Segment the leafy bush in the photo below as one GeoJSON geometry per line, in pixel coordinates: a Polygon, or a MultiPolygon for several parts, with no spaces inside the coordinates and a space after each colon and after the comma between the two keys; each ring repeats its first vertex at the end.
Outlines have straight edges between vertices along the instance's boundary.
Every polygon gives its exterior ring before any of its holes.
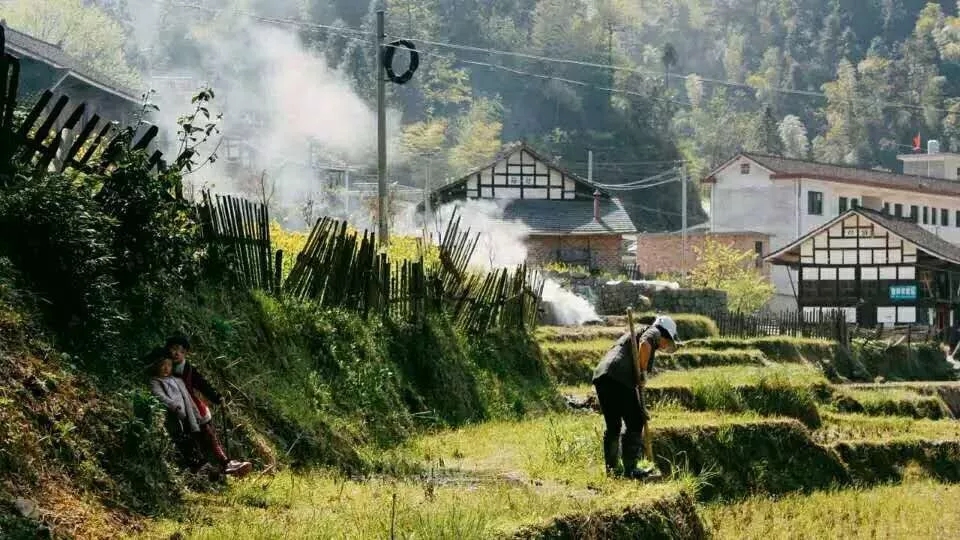
{"type": "Polygon", "coordinates": [[[957,375],[954,369],[946,360],[944,354],[936,343],[925,343],[908,345],[904,343],[894,346],[884,342],[855,340],[851,345],[852,361],[862,366],[869,378],[882,377],[891,381],[941,381],[956,380],[957,375]]]}
{"type": "Polygon", "coordinates": [[[773,297],[775,289],[771,282],[756,269],[754,262],[756,255],[752,250],[738,251],[732,244],[728,245],[707,236],[702,247],[693,246],[699,264],[691,270],[687,283],[690,287],[721,290],[727,292],[729,302],[728,306],[731,311],[749,313],[757,311],[773,297]]]}
{"type": "Polygon", "coordinates": [[[121,319],[117,284],[111,271],[116,259],[111,247],[116,220],[101,212],[97,203],[91,199],[89,188],[79,179],[61,174],[49,174],[30,179],[19,177],[12,187],[0,193],[0,230],[17,232],[0,236],[0,252],[7,256],[37,293],[47,301],[44,312],[51,327],[76,343],[83,339],[89,351],[98,343],[106,343],[118,333],[121,319]]]}
{"type": "MultiPolygon", "coordinates": [[[[685,342],[689,340],[696,339],[719,337],[719,330],[715,322],[710,318],[706,316],[693,314],[668,314],[676,322],[678,335],[680,340],[685,342]]],[[[657,314],[643,314],[636,318],[636,323],[647,326],[652,324],[657,314]]]]}

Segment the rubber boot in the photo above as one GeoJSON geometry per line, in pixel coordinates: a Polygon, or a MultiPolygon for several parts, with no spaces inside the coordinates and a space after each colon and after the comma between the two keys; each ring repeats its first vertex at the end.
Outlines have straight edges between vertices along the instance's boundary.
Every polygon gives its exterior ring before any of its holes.
{"type": "Polygon", "coordinates": [[[622,436],[623,460],[623,473],[625,477],[634,478],[642,476],[638,470],[637,465],[642,449],[642,432],[627,431],[622,436]]]}
{"type": "Polygon", "coordinates": [[[620,436],[618,432],[611,433],[605,432],[603,439],[603,448],[604,458],[607,474],[616,476],[622,474],[622,468],[620,462],[620,436]]]}

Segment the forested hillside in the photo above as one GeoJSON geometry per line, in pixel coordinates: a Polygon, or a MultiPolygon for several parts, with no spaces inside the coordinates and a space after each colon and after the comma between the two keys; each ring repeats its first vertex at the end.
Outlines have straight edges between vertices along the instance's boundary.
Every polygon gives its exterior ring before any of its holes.
{"type": "MultiPolygon", "coordinates": [[[[420,69],[409,86],[390,86],[390,100],[403,119],[397,147],[404,155],[393,171],[411,184],[422,184],[427,163],[435,183],[490,158],[506,142],[523,137],[585,174],[588,148],[595,150],[597,179],[610,183],[632,181],[667,170],[680,158],[689,160],[694,178],[741,149],[873,167],[897,168],[896,154],[911,151],[913,137],[940,138],[944,149],[960,150],[960,23],[955,2],[904,0],[387,0],[387,32],[391,38],[412,38],[423,53],[420,69]]],[[[0,5],[8,23],[38,33],[122,79],[137,73],[182,71],[186,65],[216,81],[264,68],[255,56],[223,53],[264,47],[261,29],[266,26],[292,31],[369,105],[374,97],[370,35],[376,1],[340,0],[92,0],[7,0],[0,5]],[[105,17],[118,24],[93,33],[88,25],[101,25],[105,17]],[[126,66],[112,61],[121,42],[126,66]],[[53,21],[45,15],[55,11],[62,14],[53,21]]],[[[631,208],[644,230],[679,227],[679,184],[632,193],[631,208]]],[[[338,119],[324,126],[328,131],[345,122],[338,119]]]]}

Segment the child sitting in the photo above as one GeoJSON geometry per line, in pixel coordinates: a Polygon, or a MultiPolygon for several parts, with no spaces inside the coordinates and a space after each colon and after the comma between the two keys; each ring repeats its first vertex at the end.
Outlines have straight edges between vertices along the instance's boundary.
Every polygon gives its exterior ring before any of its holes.
{"type": "MultiPolygon", "coordinates": [[[[217,456],[225,473],[238,476],[245,476],[253,466],[248,462],[238,462],[229,459],[216,437],[211,422],[211,415],[202,415],[184,382],[181,378],[173,376],[173,363],[171,358],[161,349],[150,354],[155,370],[151,385],[152,393],[165,404],[171,416],[175,417],[182,434],[207,447],[217,456]]],[[[182,446],[181,451],[188,453],[182,446]]]]}

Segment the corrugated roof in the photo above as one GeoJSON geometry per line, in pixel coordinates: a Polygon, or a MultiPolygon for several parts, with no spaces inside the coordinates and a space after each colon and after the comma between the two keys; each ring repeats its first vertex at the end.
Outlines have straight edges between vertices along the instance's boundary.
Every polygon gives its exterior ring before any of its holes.
{"type": "Polygon", "coordinates": [[[77,60],[61,49],[58,45],[43,41],[27,34],[10,28],[4,21],[2,25],[4,29],[4,35],[8,51],[15,56],[19,54],[43,62],[57,69],[67,70],[77,78],[88,84],[92,84],[134,103],[140,103],[137,92],[118,83],[106,76],[84,66],[77,60]]]}
{"type": "Polygon", "coordinates": [[[919,249],[939,259],[956,264],[960,264],[960,246],[947,241],[917,224],[907,218],[898,217],[862,207],[857,207],[844,213],[802,236],[784,247],[764,257],[765,262],[785,264],[779,258],[798,249],[802,243],[841,222],[851,215],[857,214],[872,221],[897,236],[913,244],[919,249]]]}
{"type": "MultiPolygon", "coordinates": [[[[960,182],[945,179],[904,174],[847,166],[830,164],[751,153],[742,153],[737,155],[746,157],[772,172],[775,177],[801,177],[846,183],[868,185],[899,190],[921,190],[925,192],[953,195],[960,195],[960,182]]],[[[716,173],[712,173],[707,179],[713,178],[716,173]]]]}
{"type": "Polygon", "coordinates": [[[600,221],[595,220],[593,213],[593,201],[564,201],[540,199],[516,199],[505,203],[503,219],[507,221],[520,221],[530,228],[532,234],[636,234],[636,229],[627,213],[618,199],[600,200],[600,221]]]}

